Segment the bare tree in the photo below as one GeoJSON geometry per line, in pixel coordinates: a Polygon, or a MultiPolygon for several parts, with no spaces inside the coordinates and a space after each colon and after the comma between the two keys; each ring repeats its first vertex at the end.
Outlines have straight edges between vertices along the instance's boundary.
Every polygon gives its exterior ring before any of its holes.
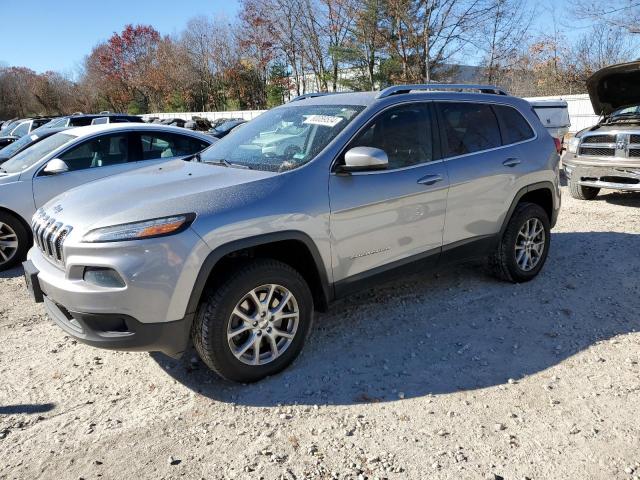
{"type": "Polygon", "coordinates": [[[356,2],[353,0],[321,0],[322,10],[324,17],[321,22],[324,23],[324,32],[328,40],[328,51],[331,62],[331,72],[332,92],[337,90],[338,77],[340,68],[340,62],[342,49],[346,46],[346,42],[355,20],[356,2]]]}
{"type": "Polygon", "coordinates": [[[473,33],[486,19],[494,6],[486,0],[387,0],[387,29],[388,43],[392,54],[401,60],[403,81],[419,81],[430,82],[433,77],[433,72],[444,65],[462,51],[469,43],[473,33]]]}
{"type": "Polygon", "coordinates": [[[611,27],[605,24],[597,24],[592,27],[591,31],[583,36],[574,47],[572,57],[575,61],[576,67],[577,80],[584,82],[592,74],[596,71],[609,65],[620,63],[632,60],[634,51],[631,40],[626,30],[616,27],[611,27]]]}
{"type": "Polygon", "coordinates": [[[326,31],[321,20],[322,16],[319,10],[317,2],[310,0],[299,0],[302,7],[301,12],[301,29],[303,33],[303,47],[307,61],[316,78],[320,91],[328,92],[327,71],[328,43],[324,34],[326,31]]]}
{"type": "Polygon", "coordinates": [[[483,64],[484,68],[484,78],[488,83],[500,82],[502,72],[512,67],[516,62],[524,41],[530,30],[535,14],[535,8],[529,7],[527,0],[494,0],[488,17],[477,33],[477,37],[473,42],[484,54],[483,64]]]}
{"type": "Polygon", "coordinates": [[[573,0],[573,11],[577,18],[590,21],[597,25],[605,24],[611,27],[622,29],[632,34],[640,34],[640,1],[636,0],[609,0],[605,2],[598,0],[573,0]]]}

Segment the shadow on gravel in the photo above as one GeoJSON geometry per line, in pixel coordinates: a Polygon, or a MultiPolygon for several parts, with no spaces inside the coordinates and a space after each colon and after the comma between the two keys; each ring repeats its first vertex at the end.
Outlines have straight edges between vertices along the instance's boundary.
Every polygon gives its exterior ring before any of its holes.
{"type": "Polygon", "coordinates": [[[392,401],[397,399],[475,390],[502,384],[544,371],[597,342],[640,329],[640,286],[637,282],[640,260],[640,234],[586,233],[553,233],[551,254],[541,275],[529,284],[514,285],[493,280],[481,265],[464,265],[450,268],[440,273],[413,277],[354,296],[333,305],[329,313],[317,316],[314,331],[299,359],[281,374],[252,385],[231,384],[219,379],[189,352],[180,362],[157,353],[152,356],[177,381],[211,399],[251,406],[272,406],[278,404],[345,404],[392,401]]]}
{"type": "Polygon", "coordinates": [[[47,403],[43,404],[20,404],[14,405],[0,406],[0,415],[26,414],[30,414],[43,413],[53,410],[55,408],[55,404],[51,403],[47,403]]]}
{"type": "Polygon", "coordinates": [[[0,279],[4,279],[15,278],[22,276],[24,273],[22,266],[20,266],[4,271],[0,271],[0,279]]]}
{"type": "Polygon", "coordinates": [[[640,192],[614,192],[606,194],[600,194],[597,198],[596,196],[596,201],[605,201],[609,203],[621,206],[630,207],[635,207],[640,208],[640,192]]]}

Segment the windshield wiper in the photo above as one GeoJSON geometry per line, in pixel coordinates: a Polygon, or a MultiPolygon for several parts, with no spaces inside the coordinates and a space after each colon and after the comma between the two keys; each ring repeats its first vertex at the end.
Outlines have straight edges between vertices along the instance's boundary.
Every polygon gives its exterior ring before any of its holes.
{"type": "Polygon", "coordinates": [[[224,159],[215,159],[210,161],[206,161],[203,163],[210,163],[208,164],[218,165],[226,167],[232,167],[244,169],[252,169],[249,166],[241,164],[229,162],[228,160],[224,159]]]}

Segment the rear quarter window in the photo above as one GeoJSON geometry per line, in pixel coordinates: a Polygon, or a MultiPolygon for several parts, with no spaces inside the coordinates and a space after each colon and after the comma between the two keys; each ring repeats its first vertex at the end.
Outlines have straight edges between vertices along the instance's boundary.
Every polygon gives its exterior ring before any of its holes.
{"type": "Polygon", "coordinates": [[[502,129],[503,143],[506,145],[521,142],[533,138],[535,134],[529,123],[518,110],[512,107],[503,105],[494,105],[494,109],[500,120],[502,129]]]}

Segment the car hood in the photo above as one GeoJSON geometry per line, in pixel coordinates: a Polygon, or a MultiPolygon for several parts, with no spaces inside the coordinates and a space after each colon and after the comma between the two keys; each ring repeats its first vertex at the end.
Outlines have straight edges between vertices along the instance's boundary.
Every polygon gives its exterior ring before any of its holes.
{"type": "Polygon", "coordinates": [[[235,207],[239,204],[258,200],[268,194],[271,188],[264,180],[277,179],[278,173],[251,170],[175,160],[156,166],[148,167],[89,183],[66,192],[47,203],[44,207],[46,213],[67,224],[85,231],[93,228],[185,213],[203,214],[235,207]]]}
{"type": "Polygon", "coordinates": [[[640,104],[640,61],[636,61],[627,63],[609,66],[595,72],[587,81],[587,87],[590,99],[595,112],[597,114],[606,116],[619,109],[640,104]]]}

